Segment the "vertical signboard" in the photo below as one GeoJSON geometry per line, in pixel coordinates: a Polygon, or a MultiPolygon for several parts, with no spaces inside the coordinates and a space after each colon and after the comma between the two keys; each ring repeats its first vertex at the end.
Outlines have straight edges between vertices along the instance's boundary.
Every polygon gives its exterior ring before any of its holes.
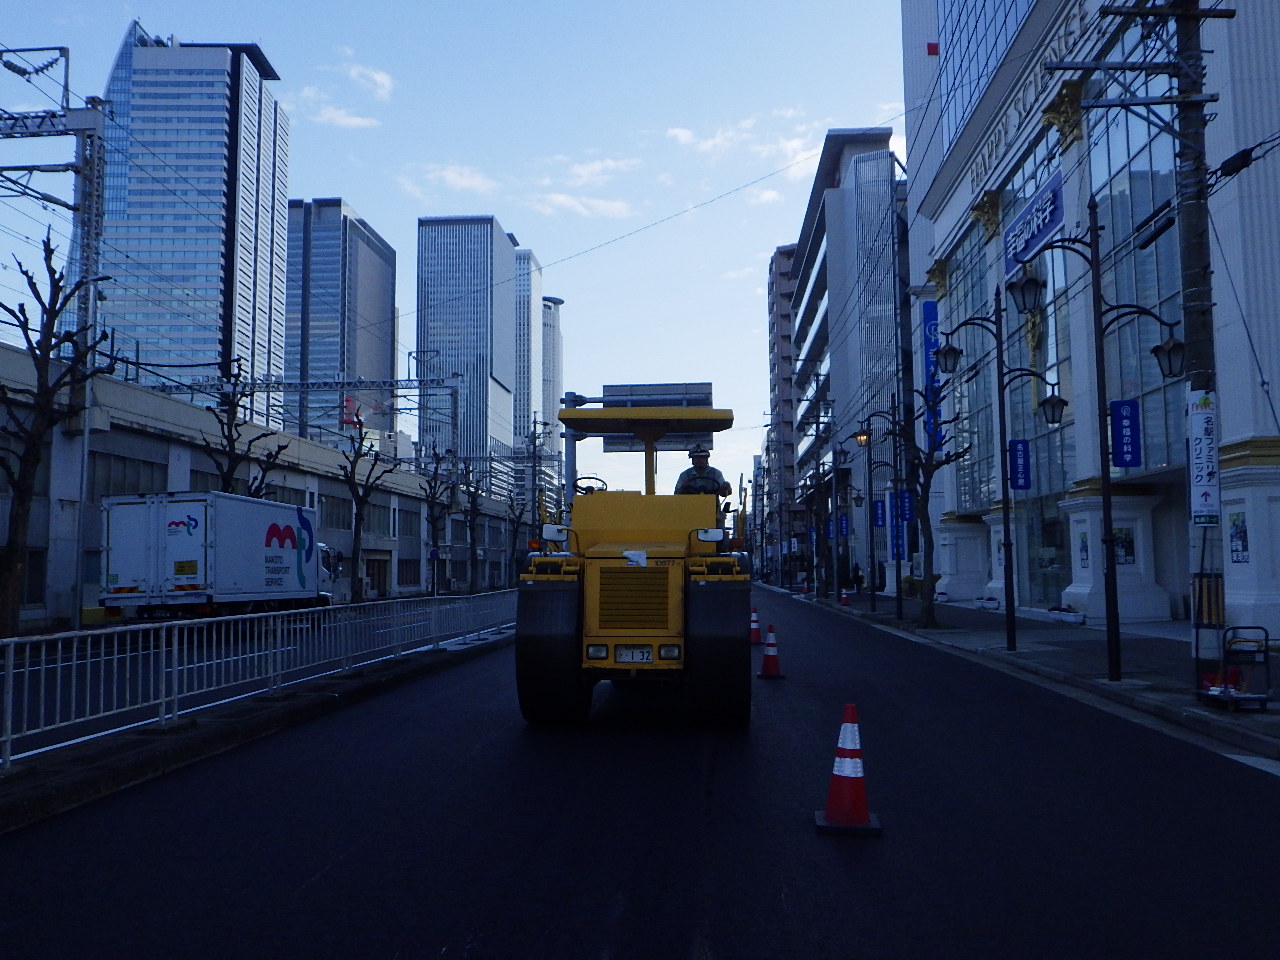
{"type": "Polygon", "coordinates": [[[1141,445],[1140,404],[1136,399],[1124,401],[1111,401],[1110,406],[1110,424],[1112,463],[1115,468],[1137,467],[1141,465],[1141,445]]]}
{"type": "Polygon", "coordinates": [[[881,499],[877,499],[873,501],[873,523],[876,528],[883,528],[886,524],[885,502],[881,499]]]}
{"type": "Polygon", "coordinates": [[[1190,491],[1192,524],[1196,526],[1216,526],[1220,524],[1220,499],[1218,473],[1218,454],[1216,396],[1212,391],[1188,391],[1188,422],[1190,491]]]}
{"type": "Polygon", "coordinates": [[[1008,448],[1009,472],[1009,485],[1011,490],[1029,490],[1031,486],[1029,439],[1010,439],[1008,448]]]}

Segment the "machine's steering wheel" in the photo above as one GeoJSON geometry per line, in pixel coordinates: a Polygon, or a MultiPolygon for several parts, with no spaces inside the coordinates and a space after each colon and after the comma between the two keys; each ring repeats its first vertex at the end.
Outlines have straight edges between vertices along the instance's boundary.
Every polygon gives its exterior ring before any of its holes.
{"type": "Polygon", "coordinates": [[[603,491],[608,489],[606,481],[601,478],[593,476],[584,476],[576,479],[573,485],[574,492],[578,494],[589,494],[598,491],[603,491]]]}

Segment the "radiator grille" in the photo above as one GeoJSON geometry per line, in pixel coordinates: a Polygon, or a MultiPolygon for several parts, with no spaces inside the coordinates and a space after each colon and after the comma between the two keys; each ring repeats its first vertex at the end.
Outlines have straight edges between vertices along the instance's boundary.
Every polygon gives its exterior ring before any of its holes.
{"type": "Polygon", "coordinates": [[[599,628],[606,630],[661,630],[667,627],[668,605],[668,573],[662,568],[607,567],[600,570],[599,628]]]}

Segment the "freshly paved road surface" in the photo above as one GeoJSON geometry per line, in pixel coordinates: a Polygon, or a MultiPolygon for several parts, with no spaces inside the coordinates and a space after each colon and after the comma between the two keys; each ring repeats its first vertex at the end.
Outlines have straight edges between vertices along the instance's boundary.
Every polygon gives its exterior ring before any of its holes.
{"type": "Polygon", "coordinates": [[[529,730],[516,706],[510,647],[0,838],[0,955],[16,958],[471,958],[475,960],[877,958],[1015,958],[1019,960],[1272,957],[1280,940],[1276,776],[1034,684],[787,597],[757,590],[762,625],[775,624],[784,680],[755,681],[755,722],[745,735],[690,728],[671,699],[648,691],[599,689],[592,723],[577,730],[529,730]],[[880,838],[818,836],[812,814],[823,805],[844,703],[858,704],[871,807],[885,826],[880,838]]]}

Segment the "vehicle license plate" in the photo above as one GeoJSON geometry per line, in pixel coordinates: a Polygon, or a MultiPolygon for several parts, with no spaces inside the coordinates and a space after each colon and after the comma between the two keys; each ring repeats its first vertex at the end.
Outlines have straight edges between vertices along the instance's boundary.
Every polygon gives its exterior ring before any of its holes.
{"type": "Polygon", "coordinates": [[[618,645],[615,649],[615,663],[651,663],[653,660],[652,647],[648,645],[618,645]]]}

